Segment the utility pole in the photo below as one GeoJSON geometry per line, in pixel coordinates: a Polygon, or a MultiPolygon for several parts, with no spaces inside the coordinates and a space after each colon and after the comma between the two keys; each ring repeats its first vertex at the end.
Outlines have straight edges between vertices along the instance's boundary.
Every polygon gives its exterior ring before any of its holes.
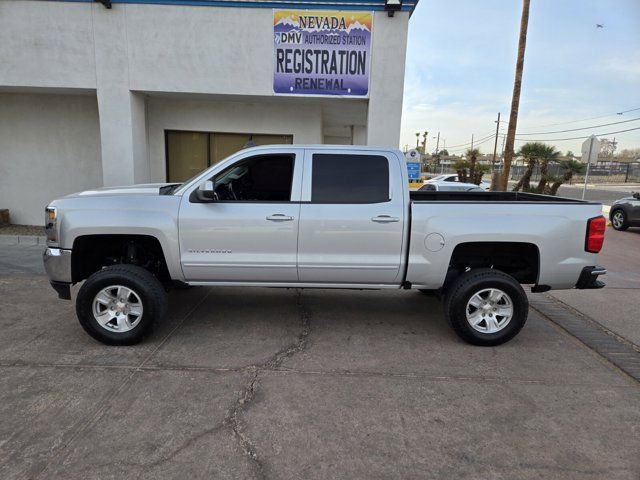
{"type": "Polygon", "coordinates": [[[499,133],[500,121],[500,117],[501,115],[499,111],[496,122],[496,130],[494,142],[494,149],[492,162],[491,175],[491,191],[501,190],[501,178],[499,173],[495,169],[496,158],[498,137],[499,133]]]}
{"type": "Polygon", "coordinates": [[[439,149],[440,132],[438,132],[437,136],[436,151],[436,155],[438,155],[439,149]]]}
{"type": "MultiPolygon", "coordinates": [[[[587,158],[587,166],[585,175],[584,180],[584,184],[582,194],[582,200],[586,199],[585,198],[589,175],[592,153],[594,149],[594,141],[596,137],[592,135],[589,140],[589,144],[587,158]]],[[[597,153],[596,155],[596,164],[597,162],[597,153]]]]}
{"type": "Polygon", "coordinates": [[[509,122],[503,168],[500,189],[504,191],[507,189],[511,164],[514,154],[514,146],[518,114],[525,54],[529,12],[530,0],[523,0],[523,6],[522,10],[516,67],[509,122]]]}
{"type": "Polygon", "coordinates": [[[492,163],[495,167],[497,149],[497,145],[499,132],[500,122],[500,117],[501,115],[499,111],[498,114],[496,124],[496,132],[495,136],[494,149],[492,163]]]}

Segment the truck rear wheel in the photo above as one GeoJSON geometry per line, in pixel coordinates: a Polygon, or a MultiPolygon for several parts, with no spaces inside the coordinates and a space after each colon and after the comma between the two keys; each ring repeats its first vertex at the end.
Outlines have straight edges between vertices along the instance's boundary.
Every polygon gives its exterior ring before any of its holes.
{"type": "Polygon", "coordinates": [[[483,346],[495,346],[506,342],[513,338],[522,328],[527,320],[528,312],[528,299],[520,284],[512,277],[498,270],[484,268],[469,271],[457,277],[448,289],[444,306],[445,316],[448,322],[459,337],[471,344],[483,346]]]}
{"type": "Polygon", "coordinates": [[[137,343],[151,330],[154,324],[165,316],[167,308],[166,295],[161,283],[149,272],[141,267],[123,264],[107,267],[93,274],[85,281],[78,294],[76,302],[76,312],[80,323],[87,333],[100,342],[110,345],[129,345],[137,343]]]}

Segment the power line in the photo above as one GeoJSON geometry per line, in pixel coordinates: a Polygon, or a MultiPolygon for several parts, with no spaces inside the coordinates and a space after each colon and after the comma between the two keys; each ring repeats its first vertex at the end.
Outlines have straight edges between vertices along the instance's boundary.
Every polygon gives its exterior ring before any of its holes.
{"type": "MultiPolygon", "coordinates": [[[[495,134],[493,134],[479,141],[474,141],[474,147],[480,145],[481,145],[495,138],[495,134]]],[[[462,147],[464,148],[459,148],[451,149],[447,148],[447,151],[458,151],[463,150],[467,147],[462,147]]]]}
{"type": "Polygon", "coordinates": [[[571,132],[576,131],[590,129],[619,124],[631,122],[640,120],[640,117],[637,118],[604,124],[577,128],[565,130],[544,132],[530,133],[518,133],[517,136],[528,135],[541,135],[561,133],[571,132]]]}
{"type": "MultiPolygon", "coordinates": [[[[585,139],[591,137],[591,134],[586,136],[574,137],[569,138],[551,139],[516,139],[520,141],[535,142],[550,142],[572,140],[585,139]]],[[[598,137],[610,135],[627,132],[636,130],[640,130],[640,127],[633,128],[612,132],[593,134],[598,137]]]]}
{"type": "Polygon", "coordinates": [[[639,111],[640,107],[636,107],[638,108],[634,108],[618,112],[611,113],[609,114],[592,117],[576,120],[564,122],[545,124],[524,128],[526,129],[546,127],[551,126],[555,126],[571,124],[592,120],[610,117],[616,115],[623,115],[623,114],[635,111],[639,111]]]}
{"type": "MultiPolygon", "coordinates": [[[[462,144],[450,146],[447,150],[453,149],[457,147],[463,147],[470,146],[471,144],[471,142],[467,142],[462,144]]],[[[491,133],[491,134],[487,136],[474,141],[473,144],[475,145],[486,138],[492,137],[494,136],[493,129],[491,133]]]]}

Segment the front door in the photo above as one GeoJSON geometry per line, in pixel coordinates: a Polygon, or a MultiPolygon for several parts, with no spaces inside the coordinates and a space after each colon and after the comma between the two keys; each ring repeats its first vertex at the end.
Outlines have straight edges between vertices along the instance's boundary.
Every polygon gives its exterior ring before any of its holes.
{"type": "Polygon", "coordinates": [[[405,223],[405,201],[403,197],[402,183],[397,166],[389,163],[399,161],[392,155],[387,156],[365,150],[361,151],[350,150],[320,151],[307,150],[305,157],[305,173],[303,183],[303,200],[300,213],[300,228],[298,244],[298,271],[301,282],[320,283],[375,284],[392,284],[399,281],[403,235],[405,223]]]}
{"type": "Polygon", "coordinates": [[[286,152],[263,153],[239,159],[213,176],[217,199],[209,203],[200,203],[194,195],[185,195],[180,207],[179,228],[181,259],[184,276],[187,281],[250,282],[298,282],[296,263],[297,241],[300,207],[299,201],[302,170],[302,150],[292,149],[286,152]]]}

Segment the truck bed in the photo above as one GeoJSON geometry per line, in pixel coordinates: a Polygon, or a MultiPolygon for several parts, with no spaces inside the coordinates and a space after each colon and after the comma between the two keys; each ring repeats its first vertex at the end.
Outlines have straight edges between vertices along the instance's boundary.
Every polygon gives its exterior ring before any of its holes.
{"type": "Polygon", "coordinates": [[[585,251],[585,237],[588,219],[602,215],[602,207],[600,203],[535,194],[515,192],[435,192],[410,192],[410,207],[411,221],[406,280],[419,288],[434,289],[442,285],[451,259],[459,245],[471,243],[478,244],[487,243],[498,252],[504,242],[530,245],[536,253],[539,275],[535,283],[553,288],[573,288],[584,266],[596,265],[597,255],[585,251]]]}
{"type": "Polygon", "coordinates": [[[567,198],[530,193],[506,191],[508,192],[476,192],[424,191],[411,191],[410,198],[412,202],[490,202],[494,203],[515,202],[524,202],[529,203],[534,202],[576,204],[588,204],[593,202],[567,198]]]}

